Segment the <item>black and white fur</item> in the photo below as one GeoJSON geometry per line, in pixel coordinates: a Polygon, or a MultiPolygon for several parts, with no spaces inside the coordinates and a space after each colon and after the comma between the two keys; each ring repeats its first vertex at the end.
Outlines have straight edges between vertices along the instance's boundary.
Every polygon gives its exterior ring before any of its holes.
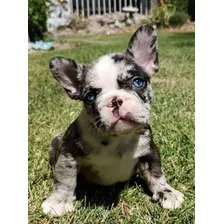
{"type": "Polygon", "coordinates": [[[183,201],[183,194],[171,187],[167,182],[162,172],[159,152],[153,140],[151,129],[149,125],[150,111],[152,100],[152,93],[150,81],[150,77],[158,71],[158,63],[157,36],[154,28],[149,25],[144,25],[137,30],[130,40],[127,50],[123,53],[115,53],[106,55],[101,57],[94,62],[88,65],[82,65],[73,60],[61,57],[56,57],[51,60],[50,64],[50,68],[53,75],[66,91],[70,98],[83,101],[84,107],[79,116],[68,128],[65,132],[53,139],[50,149],[50,162],[54,170],[54,186],[53,191],[49,197],[43,202],[42,206],[43,212],[61,216],[63,213],[73,211],[73,201],[75,198],[75,190],[77,183],[77,175],[90,182],[105,185],[110,185],[120,182],[126,181],[139,169],[150,191],[152,192],[154,201],[159,201],[163,208],[174,209],[179,207],[183,201]],[[144,84],[139,88],[134,85],[136,81],[144,84]]]}

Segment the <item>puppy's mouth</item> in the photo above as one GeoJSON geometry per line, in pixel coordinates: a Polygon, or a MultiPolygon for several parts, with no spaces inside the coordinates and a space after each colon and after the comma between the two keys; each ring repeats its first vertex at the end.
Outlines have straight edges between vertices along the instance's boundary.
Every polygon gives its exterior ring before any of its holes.
{"type": "Polygon", "coordinates": [[[119,111],[119,107],[114,107],[112,111],[113,116],[118,119],[117,120],[117,121],[114,122],[120,121],[118,120],[128,121],[132,122],[137,123],[130,112],[128,112],[124,114],[120,113],[119,111]]]}
{"type": "Polygon", "coordinates": [[[122,123],[127,123],[134,126],[139,124],[137,121],[132,118],[128,116],[123,117],[121,116],[119,117],[118,117],[117,121],[114,123],[115,125],[119,123],[119,122],[122,123]]]}
{"type": "Polygon", "coordinates": [[[144,119],[138,115],[139,116],[135,116],[134,112],[132,112],[129,110],[124,110],[126,109],[120,110],[121,109],[114,107],[116,108],[111,108],[110,114],[109,112],[108,115],[104,117],[101,114],[96,121],[95,119],[94,125],[98,130],[100,133],[108,135],[128,135],[132,133],[138,133],[144,127],[145,123],[145,119],[144,119]]]}
{"type": "Polygon", "coordinates": [[[143,126],[144,125],[136,121],[133,117],[131,113],[126,113],[124,116],[120,115],[118,111],[117,110],[114,114],[113,112],[114,116],[118,119],[113,123],[112,124],[110,128],[110,132],[115,133],[119,135],[126,135],[136,131],[139,131],[143,126]]]}

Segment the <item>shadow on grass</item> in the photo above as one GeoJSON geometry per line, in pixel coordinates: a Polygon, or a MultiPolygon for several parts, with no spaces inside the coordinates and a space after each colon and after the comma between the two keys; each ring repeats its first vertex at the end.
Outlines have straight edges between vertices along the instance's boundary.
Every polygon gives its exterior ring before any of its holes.
{"type": "Polygon", "coordinates": [[[172,43],[175,47],[194,47],[195,45],[195,33],[193,32],[190,32],[186,33],[175,33],[169,36],[168,37],[169,40],[168,41],[172,43]]]}
{"type": "Polygon", "coordinates": [[[152,196],[148,189],[146,184],[144,180],[140,177],[136,176],[133,176],[128,182],[118,183],[114,185],[110,186],[103,186],[90,183],[87,183],[80,180],[80,177],[78,177],[78,182],[76,190],[76,199],[80,201],[82,201],[82,205],[85,207],[92,206],[102,206],[106,209],[111,209],[112,207],[116,207],[119,202],[121,193],[125,188],[134,187],[137,185],[141,187],[143,189],[144,193],[150,195],[148,196],[152,196]]]}
{"type": "Polygon", "coordinates": [[[177,33],[171,33],[173,34],[169,36],[169,38],[177,40],[192,39],[196,38],[195,37],[195,32],[181,32],[177,33]]]}

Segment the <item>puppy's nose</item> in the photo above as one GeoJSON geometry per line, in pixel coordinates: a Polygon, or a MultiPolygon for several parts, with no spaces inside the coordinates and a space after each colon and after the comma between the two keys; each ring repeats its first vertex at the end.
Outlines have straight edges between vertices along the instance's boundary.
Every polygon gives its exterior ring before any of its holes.
{"type": "Polygon", "coordinates": [[[112,106],[113,107],[117,106],[117,98],[114,98],[111,100],[112,106]]]}
{"type": "Polygon", "coordinates": [[[121,106],[123,102],[123,100],[119,98],[117,100],[118,105],[121,106]]]}
{"type": "Polygon", "coordinates": [[[113,107],[120,106],[122,105],[123,101],[121,98],[114,98],[111,100],[111,104],[112,102],[113,107]]]}

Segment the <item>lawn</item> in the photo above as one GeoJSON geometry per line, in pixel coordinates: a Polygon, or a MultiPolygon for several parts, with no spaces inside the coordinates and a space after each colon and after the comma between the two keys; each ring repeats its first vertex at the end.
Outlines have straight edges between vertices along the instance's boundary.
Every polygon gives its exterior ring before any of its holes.
{"type": "Polygon", "coordinates": [[[173,211],[162,209],[158,204],[152,203],[151,198],[139,176],[138,175],[127,183],[117,185],[110,187],[79,187],[77,199],[74,203],[76,209],[74,213],[68,213],[61,217],[50,217],[44,214],[40,208],[42,202],[51,192],[53,184],[52,175],[48,160],[48,148],[53,137],[65,130],[70,123],[77,117],[82,106],[80,102],[70,100],[60,86],[52,77],[48,68],[50,57],[57,56],[71,57],[82,63],[89,63],[104,54],[112,52],[123,51],[126,47],[131,34],[123,34],[107,36],[71,37],[64,37],[60,39],[78,43],[76,48],[67,50],[59,50],[29,55],[29,159],[28,163],[29,169],[29,202],[29,223],[35,224],[48,223],[82,224],[111,223],[147,223],[194,224],[194,201],[195,197],[194,178],[194,75],[194,33],[171,33],[159,32],[159,71],[152,79],[154,94],[154,103],[152,109],[151,125],[154,133],[155,142],[160,149],[164,171],[169,183],[185,195],[185,202],[181,208],[173,211]],[[121,190],[119,200],[113,196],[121,190]]]}

